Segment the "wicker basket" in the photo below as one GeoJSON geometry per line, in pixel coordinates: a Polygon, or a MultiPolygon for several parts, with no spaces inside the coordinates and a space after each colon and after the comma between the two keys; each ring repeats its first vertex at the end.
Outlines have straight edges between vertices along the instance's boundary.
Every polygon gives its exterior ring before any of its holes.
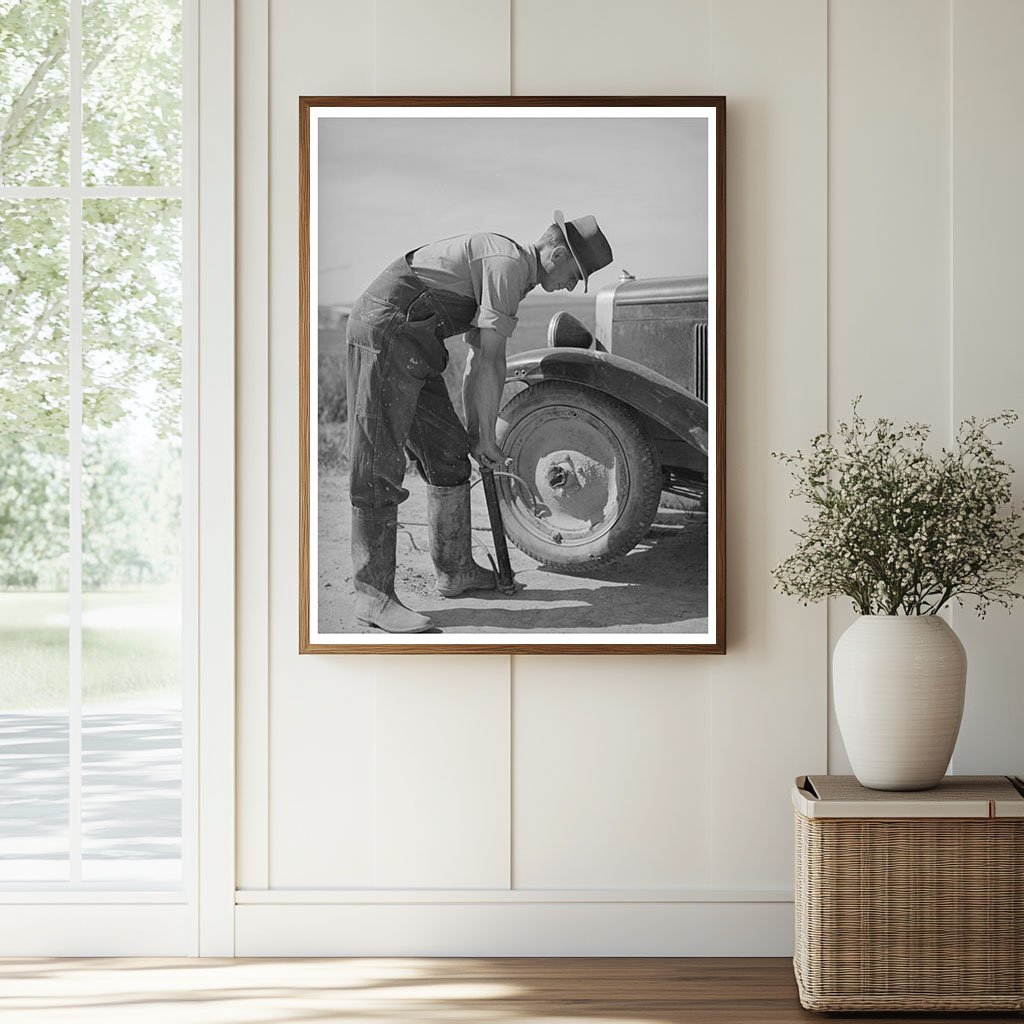
{"type": "Polygon", "coordinates": [[[1024,1010],[1024,786],[1005,777],[950,777],[934,790],[921,793],[885,793],[863,789],[851,776],[814,776],[797,780],[793,795],[796,812],[796,950],[794,963],[801,1004],[807,1009],[825,1011],[1024,1010]]]}

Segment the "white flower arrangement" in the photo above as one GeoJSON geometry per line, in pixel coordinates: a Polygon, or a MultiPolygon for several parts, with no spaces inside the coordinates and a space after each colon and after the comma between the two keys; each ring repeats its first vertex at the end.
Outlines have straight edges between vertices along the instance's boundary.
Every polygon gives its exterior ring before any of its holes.
{"type": "Polygon", "coordinates": [[[1010,465],[995,456],[1001,442],[988,438],[989,427],[1016,423],[1017,414],[1009,410],[984,419],[967,418],[960,425],[953,448],[932,456],[924,449],[931,428],[914,422],[899,428],[881,418],[870,428],[858,412],[859,397],[854,400],[851,423],[839,423],[837,434],[816,435],[808,453],[771,453],[788,466],[797,485],[790,494],[807,499],[813,511],[803,517],[804,531],[793,531],[799,541],[794,553],[774,568],[775,589],[808,603],[835,596],[850,596],[860,615],[935,614],[952,599],[973,598],[978,615],[983,618],[991,604],[1007,607],[1024,596],[1014,588],[1024,568],[1024,518],[1011,499],[1010,465]]]}

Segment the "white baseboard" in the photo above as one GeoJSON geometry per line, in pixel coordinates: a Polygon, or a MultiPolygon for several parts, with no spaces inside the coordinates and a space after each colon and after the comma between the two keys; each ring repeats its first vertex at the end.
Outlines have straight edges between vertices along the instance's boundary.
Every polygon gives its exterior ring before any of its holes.
{"type": "Polygon", "coordinates": [[[104,894],[94,895],[92,903],[28,903],[26,899],[0,904],[0,957],[176,956],[194,956],[198,954],[196,917],[194,909],[186,904],[126,904],[106,902],[104,894]]]}
{"type": "Polygon", "coordinates": [[[236,906],[236,956],[791,956],[793,951],[793,903],[770,899],[764,902],[611,902],[540,902],[534,901],[366,903],[243,902],[236,906]]]}

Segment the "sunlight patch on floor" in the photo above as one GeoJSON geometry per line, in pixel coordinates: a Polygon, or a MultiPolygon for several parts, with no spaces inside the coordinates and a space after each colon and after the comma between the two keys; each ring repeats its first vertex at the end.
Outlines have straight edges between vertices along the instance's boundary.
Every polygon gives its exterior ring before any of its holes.
{"type": "MultiPolygon", "coordinates": [[[[49,959],[0,959],[0,1018],[4,1024],[276,1024],[343,1021],[353,1024],[443,1024],[502,1024],[661,1024],[661,1016],[593,1014],[593,1004],[574,1013],[576,999],[558,1000],[541,984],[514,983],[485,961],[345,959],[264,960],[115,958],[49,959]]],[[[584,988],[578,997],[589,1001],[584,988]]]]}

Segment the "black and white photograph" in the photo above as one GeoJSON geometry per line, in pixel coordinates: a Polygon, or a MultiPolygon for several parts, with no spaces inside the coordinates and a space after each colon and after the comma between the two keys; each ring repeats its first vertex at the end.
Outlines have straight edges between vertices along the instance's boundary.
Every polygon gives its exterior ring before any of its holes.
{"type": "Polygon", "coordinates": [[[724,99],[498,99],[304,98],[300,103],[300,512],[300,649],[305,652],[564,651],[719,653],[724,649],[724,495],[720,470],[724,446],[724,99]]]}

